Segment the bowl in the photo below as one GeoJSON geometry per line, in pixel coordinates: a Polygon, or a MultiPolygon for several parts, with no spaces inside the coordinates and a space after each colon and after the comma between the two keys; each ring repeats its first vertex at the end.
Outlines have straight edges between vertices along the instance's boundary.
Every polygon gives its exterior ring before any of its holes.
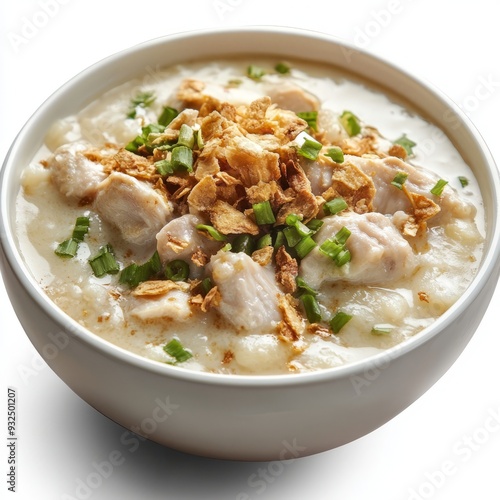
{"type": "Polygon", "coordinates": [[[121,442],[132,447],[140,435],[171,448],[207,457],[238,460],[284,460],[314,454],[340,446],[367,434],[395,417],[424,393],[449,369],[468,343],[480,322],[494,291],[500,271],[499,176],[492,157],[480,135],[456,105],[427,83],[368,53],[325,34],[280,27],[247,27],[180,33],[140,44],[101,61],[76,76],[57,91],[37,110],[17,136],[4,162],[1,180],[1,255],[3,279],[17,316],[33,345],[57,375],[80,397],[100,412],[125,427],[121,442]],[[298,58],[335,66],[397,94],[402,90],[415,108],[444,131],[473,169],[483,197],[486,223],[484,252],[478,273],[464,295],[431,326],[408,340],[378,355],[344,366],[313,372],[290,375],[244,376],[195,372],[145,359],[109,343],[88,331],[57,308],[34,279],[20,251],[16,231],[15,197],[20,187],[20,174],[42,144],[46,131],[54,121],[79,110],[105,91],[154,68],[196,59],[229,57],[241,54],[270,55],[282,58],[298,58]]]}

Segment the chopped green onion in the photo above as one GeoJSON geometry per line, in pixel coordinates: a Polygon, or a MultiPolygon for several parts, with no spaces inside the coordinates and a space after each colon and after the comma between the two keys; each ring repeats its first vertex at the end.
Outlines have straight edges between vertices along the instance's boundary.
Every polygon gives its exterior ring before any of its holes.
{"type": "Polygon", "coordinates": [[[275,250],[279,249],[281,246],[285,245],[286,241],[285,235],[284,234],[282,230],[281,230],[277,232],[275,236],[274,245],[273,245],[275,250]]]}
{"type": "Polygon", "coordinates": [[[256,247],[256,249],[261,249],[267,246],[272,246],[272,239],[271,234],[267,233],[257,240],[256,247]]]}
{"type": "Polygon", "coordinates": [[[317,131],[317,118],[318,112],[316,111],[308,111],[306,112],[300,112],[296,113],[298,117],[306,121],[308,125],[312,130],[317,131]]]}
{"type": "Polygon", "coordinates": [[[329,257],[334,261],[343,248],[343,246],[336,241],[334,237],[327,239],[320,245],[319,250],[321,253],[329,257]]]}
{"type": "Polygon", "coordinates": [[[337,197],[323,204],[323,211],[328,214],[334,215],[348,208],[347,204],[343,198],[337,197]]]}
{"type": "Polygon", "coordinates": [[[155,101],[156,97],[153,92],[149,91],[144,92],[139,92],[135,98],[131,99],[129,113],[127,114],[127,118],[135,119],[137,111],[136,107],[140,107],[144,108],[148,107],[155,101]]]}
{"type": "MultiPolygon", "coordinates": [[[[160,134],[164,131],[165,127],[160,124],[150,124],[142,128],[142,133],[133,140],[126,145],[125,149],[136,154],[141,146],[145,146],[148,151],[152,152],[153,148],[150,140],[149,139],[150,134],[160,134]]],[[[153,135],[152,138],[155,136],[153,135]]]]}
{"type": "Polygon", "coordinates": [[[391,333],[394,328],[392,325],[381,324],[379,325],[374,325],[371,330],[371,333],[377,335],[387,335],[391,333]]]}
{"type": "Polygon", "coordinates": [[[229,242],[225,244],[221,249],[221,251],[227,252],[231,251],[232,247],[231,242],[230,244],[229,242]]]}
{"type": "Polygon", "coordinates": [[[158,119],[158,123],[163,126],[165,127],[179,114],[177,110],[174,108],[170,107],[166,106],[168,107],[164,107],[162,112],[158,119]]]}
{"type": "Polygon", "coordinates": [[[191,352],[190,352],[184,348],[179,340],[174,338],[165,345],[163,349],[166,353],[174,358],[176,363],[185,362],[193,356],[191,352]]]}
{"type": "Polygon", "coordinates": [[[309,235],[302,238],[294,247],[298,257],[301,259],[305,258],[317,245],[316,243],[310,235],[309,235]]]}
{"type": "Polygon", "coordinates": [[[344,161],[344,156],[343,152],[341,148],[337,146],[332,146],[334,147],[329,148],[325,154],[325,156],[330,157],[334,162],[339,163],[343,163],[344,161]]]}
{"type": "Polygon", "coordinates": [[[305,293],[299,297],[304,307],[308,321],[311,323],[316,323],[321,321],[322,317],[318,302],[313,294],[305,293]]]}
{"type": "Polygon", "coordinates": [[[350,137],[357,135],[361,132],[361,127],[358,119],[352,112],[348,111],[344,111],[339,119],[341,124],[346,131],[350,137]]]}
{"type": "Polygon", "coordinates": [[[351,231],[344,226],[336,233],[335,237],[336,241],[342,245],[344,245],[351,234],[351,231]]]}
{"type": "Polygon", "coordinates": [[[403,135],[394,141],[393,140],[393,144],[396,144],[402,146],[405,150],[408,156],[414,155],[413,154],[413,149],[411,149],[417,145],[417,144],[406,136],[406,134],[403,134],[403,135]]]}
{"type": "Polygon", "coordinates": [[[469,185],[469,181],[466,177],[462,176],[459,176],[458,178],[460,183],[462,187],[463,188],[469,185]]]}
{"type": "Polygon", "coordinates": [[[302,216],[299,217],[298,215],[294,214],[290,214],[286,217],[285,221],[288,226],[292,226],[295,227],[300,236],[306,236],[311,234],[312,230],[307,226],[301,222],[302,216]]]}
{"type": "Polygon", "coordinates": [[[290,66],[287,64],[283,62],[280,62],[276,64],[274,68],[276,72],[282,74],[286,74],[290,73],[290,66]]]}
{"type": "Polygon", "coordinates": [[[289,226],[283,229],[283,234],[289,247],[295,247],[301,240],[303,236],[302,236],[294,226],[289,226]]]}
{"type": "Polygon", "coordinates": [[[441,196],[445,186],[448,184],[448,181],[446,181],[442,179],[438,180],[434,187],[430,190],[431,193],[437,196],[441,196]]]}
{"type": "Polygon", "coordinates": [[[119,280],[121,283],[125,283],[132,287],[138,286],[141,282],[146,281],[153,275],[157,273],[161,270],[161,263],[159,255],[156,250],[152,257],[146,262],[140,265],[133,263],[126,267],[121,271],[119,280]]]}
{"type": "Polygon", "coordinates": [[[158,173],[163,176],[169,175],[173,173],[174,171],[172,165],[172,164],[169,160],[163,159],[165,160],[160,160],[154,163],[155,166],[158,173]]]}
{"type": "Polygon", "coordinates": [[[322,220],[318,219],[311,219],[306,225],[312,232],[312,234],[316,233],[321,228],[324,223],[322,220]]]}
{"type": "Polygon", "coordinates": [[[175,281],[185,281],[189,276],[189,267],[188,263],[180,259],[175,260],[171,261],[165,266],[165,274],[166,278],[175,281]]]}
{"type": "Polygon", "coordinates": [[[201,285],[204,292],[206,295],[213,287],[214,286],[210,277],[207,277],[203,279],[201,285]]]}
{"type": "Polygon", "coordinates": [[[213,226],[203,224],[199,224],[195,226],[197,230],[200,230],[206,232],[212,238],[217,241],[225,241],[227,240],[226,236],[221,233],[214,228],[213,226]]]}
{"type": "Polygon", "coordinates": [[[83,216],[77,217],[74,229],[72,235],[72,239],[76,240],[79,242],[83,242],[84,236],[88,233],[90,222],[90,218],[83,216]]]}
{"type": "Polygon", "coordinates": [[[193,171],[192,167],[193,165],[193,154],[192,150],[188,147],[182,145],[180,146],[176,146],[172,151],[170,162],[174,171],[185,170],[189,172],[193,171]]]}
{"type": "Polygon", "coordinates": [[[301,293],[307,293],[312,295],[315,296],[317,295],[317,292],[310,287],[304,280],[304,279],[298,276],[296,278],[296,283],[298,288],[301,293]]]}
{"type": "Polygon", "coordinates": [[[335,262],[338,267],[341,267],[347,263],[351,261],[351,255],[349,250],[345,248],[344,247],[337,255],[335,259],[335,262]]]}
{"type": "Polygon", "coordinates": [[[352,319],[352,316],[348,314],[341,311],[340,311],[336,313],[334,317],[330,320],[329,325],[331,329],[335,334],[339,333],[342,328],[352,319]]]}
{"type": "Polygon", "coordinates": [[[59,244],[55,250],[55,254],[63,258],[71,258],[75,256],[77,252],[79,241],[73,238],[71,238],[59,244]]]}
{"type": "Polygon", "coordinates": [[[345,244],[351,233],[344,225],[336,234],[335,236],[324,241],[319,248],[319,251],[333,260],[339,268],[351,260],[351,256],[349,250],[344,247],[345,244]]]}
{"type": "Polygon", "coordinates": [[[76,218],[75,226],[74,227],[71,238],[59,244],[55,251],[56,255],[63,258],[71,258],[75,256],[77,252],[79,243],[83,241],[85,236],[88,232],[90,223],[90,219],[85,216],[81,216],[76,218]]]}
{"type": "Polygon", "coordinates": [[[88,259],[88,261],[96,277],[101,277],[107,274],[115,274],[119,272],[120,268],[118,263],[114,255],[112,247],[108,244],[102,247],[101,247],[98,253],[92,257],[88,259]]]}
{"type": "Polygon", "coordinates": [[[391,182],[391,184],[401,190],[403,189],[403,185],[406,181],[408,177],[408,173],[404,172],[398,172],[394,178],[391,182]]]}
{"type": "Polygon", "coordinates": [[[274,216],[270,202],[268,200],[266,201],[254,204],[252,206],[257,224],[259,225],[272,224],[276,222],[275,216],[274,216]]]}
{"type": "Polygon", "coordinates": [[[247,234],[239,234],[233,241],[231,251],[235,253],[243,252],[247,254],[247,255],[251,255],[255,247],[255,243],[251,235],[247,234]]]}
{"type": "Polygon", "coordinates": [[[247,76],[255,80],[259,80],[263,76],[265,75],[265,70],[262,68],[258,66],[254,65],[249,65],[247,69],[247,76]]]}
{"type": "Polygon", "coordinates": [[[194,132],[195,144],[197,149],[200,150],[202,150],[204,146],[204,140],[203,142],[202,132],[200,128],[196,130],[194,130],[194,132]]]}
{"type": "Polygon", "coordinates": [[[303,143],[301,147],[297,151],[297,153],[306,158],[310,160],[316,160],[322,148],[322,144],[316,141],[317,140],[306,139],[303,143]]]}
{"type": "Polygon", "coordinates": [[[182,124],[180,128],[178,138],[177,145],[181,146],[185,146],[188,148],[193,149],[194,143],[195,143],[194,132],[190,126],[186,124],[182,124]]]}

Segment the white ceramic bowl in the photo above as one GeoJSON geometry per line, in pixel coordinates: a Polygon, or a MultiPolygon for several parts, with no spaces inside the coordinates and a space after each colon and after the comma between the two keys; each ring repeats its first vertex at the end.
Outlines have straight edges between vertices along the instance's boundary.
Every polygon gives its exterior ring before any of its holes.
{"type": "MultiPolygon", "coordinates": [[[[339,446],[367,434],[392,418],[417,399],[441,377],[461,353],[476,329],[492,296],[500,270],[499,217],[500,183],[494,162],[479,134],[455,105],[428,85],[386,62],[326,35],[285,28],[257,27],[185,33],[154,40],[105,59],[78,75],[49,98],[36,112],[18,135],[4,163],[1,182],[2,272],[6,287],[17,315],[33,344],[51,367],[79,396],[105,415],[124,426],[167,446],[195,454],[219,458],[249,460],[270,460],[309,455],[339,446]],[[20,174],[43,142],[46,131],[55,120],[78,111],[108,89],[157,67],[204,57],[222,57],[244,53],[308,59],[337,66],[372,81],[397,94],[400,88],[420,112],[444,130],[471,166],[478,180],[484,201],[486,218],[486,245],[479,273],[467,291],[456,304],[428,329],[381,355],[346,366],[313,373],[276,376],[232,376],[193,372],[147,360],[108,343],[83,328],[57,308],[45,295],[30,274],[29,267],[20,254],[16,236],[15,197],[20,185],[20,174]]],[[[124,432],[123,439],[131,442],[132,436],[124,432]]]]}

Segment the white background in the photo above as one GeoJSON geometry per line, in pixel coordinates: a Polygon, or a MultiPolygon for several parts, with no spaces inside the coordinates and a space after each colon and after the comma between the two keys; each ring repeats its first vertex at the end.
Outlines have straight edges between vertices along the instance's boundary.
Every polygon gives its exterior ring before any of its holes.
{"type": "MultiPolygon", "coordinates": [[[[272,499],[413,500],[433,498],[443,500],[500,499],[500,425],[490,426],[492,414],[500,420],[500,344],[498,321],[499,290],[472,342],[452,368],[428,393],[392,421],[371,434],[341,448],[284,464],[223,462],[186,455],[146,441],[133,454],[119,444],[123,429],[92,409],[65,386],[36,354],[15,317],[4,289],[0,283],[1,362],[0,437],[6,436],[7,386],[18,389],[18,473],[16,494],[7,492],[7,442],[0,443],[0,497],[38,500],[88,497],[92,499],[272,499]],[[89,491],[77,490],[79,482],[96,477],[94,464],[106,461],[115,449],[123,453],[124,461],[89,491]],[[255,475],[269,478],[259,483],[252,481],[255,475]]],[[[302,27],[332,34],[391,61],[440,88],[465,110],[486,140],[498,162],[500,155],[498,116],[500,109],[500,31],[492,0],[461,2],[450,0],[361,0],[349,2],[244,0],[134,1],[106,2],[102,0],[11,0],[1,2],[0,19],[1,86],[0,91],[0,156],[2,160],[16,134],[36,108],[63,83],[83,69],[106,56],[140,42],[166,34],[200,28],[263,24],[302,27]],[[37,22],[38,28],[26,28],[29,22],[37,22]]]]}

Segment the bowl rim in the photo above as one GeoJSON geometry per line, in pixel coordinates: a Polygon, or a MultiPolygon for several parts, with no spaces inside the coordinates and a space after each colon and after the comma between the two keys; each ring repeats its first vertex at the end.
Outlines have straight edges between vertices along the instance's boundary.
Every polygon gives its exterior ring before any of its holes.
{"type": "Polygon", "coordinates": [[[0,174],[0,244],[8,264],[25,291],[50,318],[63,328],[64,332],[112,359],[161,376],[170,377],[190,382],[223,386],[258,387],[269,387],[311,384],[351,377],[380,366],[381,362],[398,358],[426,343],[435,337],[461,314],[461,309],[474,301],[489,279],[493,269],[500,262],[500,178],[493,157],[481,135],[468,117],[451,99],[429,82],[408,72],[385,59],[358,47],[347,41],[326,33],[300,28],[281,26],[258,25],[249,26],[199,29],[179,32],[154,38],[129,47],[103,58],[75,75],[49,96],[28,119],[15,138],[6,155],[0,174]],[[201,372],[161,363],[141,356],[105,340],[85,328],[55,305],[31,276],[28,267],[24,264],[14,238],[10,231],[8,199],[7,191],[11,183],[18,178],[14,174],[14,160],[36,119],[53,106],[67,90],[83,79],[87,79],[108,65],[113,65],[137,52],[194,38],[209,38],[215,36],[239,36],[243,34],[252,35],[289,36],[312,39],[336,45],[342,50],[363,55],[379,65],[394,70],[426,90],[452,110],[483,153],[493,191],[499,194],[492,199],[493,206],[491,212],[493,216],[490,246],[485,252],[478,272],[464,294],[442,315],[428,327],[414,336],[380,353],[344,365],[309,372],[268,375],[242,375],[201,372]]]}

